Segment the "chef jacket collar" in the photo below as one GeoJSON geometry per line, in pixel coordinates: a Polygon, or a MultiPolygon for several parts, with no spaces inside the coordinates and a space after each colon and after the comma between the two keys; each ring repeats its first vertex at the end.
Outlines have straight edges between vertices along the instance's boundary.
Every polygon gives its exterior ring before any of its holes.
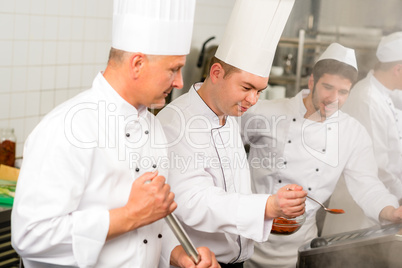
{"type": "Polygon", "coordinates": [[[374,73],[372,69],[367,75],[367,76],[371,76],[370,77],[371,82],[381,93],[382,94],[386,97],[390,97],[390,95],[392,91],[386,87],[379,81],[377,79],[373,74],[374,73]]]}
{"type": "MultiPolygon", "coordinates": [[[[309,89],[302,89],[300,93],[296,95],[296,102],[297,108],[296,106],[297,112],[303,119],[307,111],[307,109],[304,104],[303,99],[307,97],[309,95],[310,91],[309,89]]],[[[326,118],[325,122],[326,121],[336,118],[339,116],[339,108],[337,111],[333,113],[330,117],[326,118]]]]}
{"type": "MultiPolygon", "coordinates": [[[[220,123],[219,117],[214,113],[212,109],[208,106],[200,96],[197,91],[199,90],[202,85],[202,83],[197,83],[195,84],[194,84],[189,92],[190,98],[190,102],[193,106],[194,104],[195,110],[197,115],[206,117],[209,121],[211,124],[212,128],[218,128],[223,127],[220,123]]],[[[225,122],[227,121],[226,119],[225,122]]]]}
{"type": "Polygon", "coordinates": [[[93,88],[101,91],[101,93],[105,95],[108,104],[116,104],[116,113],[122,115],[126,116],[130,116],[137,115],[137,117],[145,117],[147,113],[147,106],[141,106],[137,109],[120,96],[116,91],[107,81],[103,76],[103,72],[99,72],[96,78],[93,83],[93,88]]]}

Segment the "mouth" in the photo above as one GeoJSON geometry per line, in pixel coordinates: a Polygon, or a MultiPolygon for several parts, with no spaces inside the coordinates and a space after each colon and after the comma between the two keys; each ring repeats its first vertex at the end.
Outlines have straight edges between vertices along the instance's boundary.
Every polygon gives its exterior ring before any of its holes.
{"type": "Polygon", "coordinates": [[[251,107],[247,107],[239,105],[239,107],[240,111],[244,113],[245,112],[251,107]]]}

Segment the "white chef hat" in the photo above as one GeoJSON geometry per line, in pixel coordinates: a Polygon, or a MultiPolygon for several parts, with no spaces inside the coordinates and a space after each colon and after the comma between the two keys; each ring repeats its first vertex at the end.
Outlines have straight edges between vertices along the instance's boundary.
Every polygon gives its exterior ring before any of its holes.
{"type": "Polygon", "coordinates": [[[322,54],[317,61],[317,62],[321,60],[327,59],[331,59],[339,61],[349,65],[353,67],[357,70],[358,70],[357,65],[355,53],[354,49],[348,48],[341,45],[337,43],[331,43],[327,48],[322,54]]]}
{"type": "Polygon", "coordinates": [[[295,0],[237,0],[235,4],[232,12],[222,40],[216,52],[215,56],[226,63],[243,70],[259,76],[268,77],[269,75],[278,42],[294,4],[295,0]]]}
{"type": "Polygon", "coordinates": [[[402,32],[396,32],[394,33],[389,35],[382,38],[378,46],[376,55],[377,57],[380,62],[386,62],[401,61],[402,59],[402,32]]]}
{"type": "Polygon", "coordinates": [[[195,4],[195,0],[114,0],[113,27],[112,47],[121,50],[132,52],[141,52],[145,54],[158,55],[184,55],[189,54],[193,27],[193,23],[195,4]]]}

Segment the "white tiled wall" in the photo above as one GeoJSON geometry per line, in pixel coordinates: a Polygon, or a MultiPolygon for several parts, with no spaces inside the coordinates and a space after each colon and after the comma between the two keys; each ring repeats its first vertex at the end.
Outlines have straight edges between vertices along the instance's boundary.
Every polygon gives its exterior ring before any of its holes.
{"type": "Polygon", "coordinates": [[[104,69],[110,47],[112,4],[112,0],[0,0],[0,127],[14,127],[17,138],[17,156],[21,156],[24,142],[27,136],[43,116],[58,104],[90,86],[94,77],[98,71],[104,69]]]}
{"type": "MultiPolygon", "coordinates": [[[[23,144],[28,135],[44,115],[57,105],[81,91],[90,87],[93,79],[97,72],[104,69],[107,61],[108,53],[111,44],[112,12],[113,0],[0,0],[0,127],[14,127],[17,138],[17,157],[22,156],[23,144]]],[[[212,35],[216,36],[215,44],[219,41],[235,0],[197,0],[192,50],[187,60],[187,65],[184,71],[185,88],[192,84],[192,79],[200,77],[196,65],[199,51],[204,41],[212,35]]]]}

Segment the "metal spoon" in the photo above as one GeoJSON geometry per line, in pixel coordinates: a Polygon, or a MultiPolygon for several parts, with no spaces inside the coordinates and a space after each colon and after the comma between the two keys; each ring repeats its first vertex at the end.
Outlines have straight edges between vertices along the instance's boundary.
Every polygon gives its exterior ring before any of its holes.
{"type": "Polygon", "coordinates": [[[346,212],[342,209],[330,209],[326,207],[321,203],[313,198],[309,196],[306,197],[317,203],[327,212],[334,214],[342,214],[346,212]]]}
{"type": "MultiPolygon", "coordinates": [[[[307,199],[308,198],[317,203],[327,212],[334,214],[342,214],[346,212],[342,209],[330,209],[326,207],[320,202],[313,198],[307,195],[307,199]]],[[[293,189],[287,188],[286,190],[294,191],[293,190],[293,189]]]]}

